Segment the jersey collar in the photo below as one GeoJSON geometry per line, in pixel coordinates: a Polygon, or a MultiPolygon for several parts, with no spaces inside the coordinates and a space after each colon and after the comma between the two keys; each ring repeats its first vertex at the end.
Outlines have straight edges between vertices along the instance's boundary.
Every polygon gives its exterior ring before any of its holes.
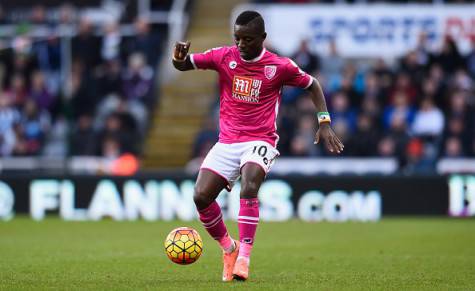
{"type": "Polygon", "coordinates": [[[266,51],[267,50],[263,47],[262,51],[259,56],[258,56],[255,58],[250,60],[246,60],[244,59],[240,56],[241,60],[245,62],[250,63],[256,62],[260,60],[261,60],[264,55],[266,51]]]}

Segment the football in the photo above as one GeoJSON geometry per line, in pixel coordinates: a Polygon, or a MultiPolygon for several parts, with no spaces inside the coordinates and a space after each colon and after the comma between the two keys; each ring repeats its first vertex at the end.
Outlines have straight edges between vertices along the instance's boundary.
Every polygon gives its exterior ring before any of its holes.
{"type": "Polygon", "coordinates": [[[168,235],[164,243],[165,251],[169,259],[173,262],[178,264],[185,265],[191,264],[198,260],[202,252],[203,244],[202,240],[199,234],[195,229],[188,227],[178,227],[180,228],[173,229],[168,235]]]}

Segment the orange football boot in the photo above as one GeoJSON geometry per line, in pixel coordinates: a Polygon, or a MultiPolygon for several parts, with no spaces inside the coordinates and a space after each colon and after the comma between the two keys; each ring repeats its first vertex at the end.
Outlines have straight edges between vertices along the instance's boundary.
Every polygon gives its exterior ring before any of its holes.
{"type": "Polygon", "coordinates": [[[223,276],[222,280],[225,282],[228,282],[233,280],[233,272],[234,268],[239,252],[240,242],[234,239],[235,247],[234,251],[230,253],[225,253],[223,250],[223,276]]]}
{"type": "Polygon", "coordinates": [[[249,262],[246,258],[242,258],[242,257],[238,259],[237,258],[235,265],[234,264],[233,275],[234,279],[241,281],[244,281],[248,279],[249,271],[249,262]]]}

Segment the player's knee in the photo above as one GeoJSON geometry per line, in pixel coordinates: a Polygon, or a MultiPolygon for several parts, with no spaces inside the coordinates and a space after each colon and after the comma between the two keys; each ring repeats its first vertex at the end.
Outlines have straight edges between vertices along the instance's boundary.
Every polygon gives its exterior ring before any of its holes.
{"type": "Polygon", "coordinates": [[[195,189],[193,198],[194,200],[194,202],[198,209],[203,209],[210,205],[212,201],[211,202],[205,190],[201,187],[196,186],[195,189]]]}
{"type": "Polygon", "coordinates": [[[241,198],[256,198],[259,190],[259,184],[255,182],[250,181],[246,181],[248,182],[242,183],[241,188],[241,198]]]}

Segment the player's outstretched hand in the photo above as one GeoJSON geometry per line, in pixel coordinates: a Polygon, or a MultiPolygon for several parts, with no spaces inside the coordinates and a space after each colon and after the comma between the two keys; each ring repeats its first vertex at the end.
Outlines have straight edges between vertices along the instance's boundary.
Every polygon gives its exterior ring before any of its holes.
{"type": "Polygon", "coordinates": [[[317,144],[323,139],[325,145],[330,152],[340,153],[344,150],[344,146],[340,140],[334,132],[328,123],[324,123],[320,125],[318,130],[316,134],[315,141],[314,143],[317,144]]]}
{"type": "Polygon", "coordinates": [[[185,61],[187,55],[191,44],[189,41],[185,41],[187,42],[176,42],[174,48],[174,59],[177,61],[185,61]]]}

